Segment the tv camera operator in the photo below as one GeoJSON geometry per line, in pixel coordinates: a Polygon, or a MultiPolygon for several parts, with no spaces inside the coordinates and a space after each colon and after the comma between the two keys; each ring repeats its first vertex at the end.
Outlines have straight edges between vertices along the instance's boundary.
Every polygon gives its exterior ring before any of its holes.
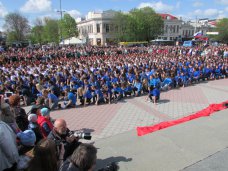
{"type": "Polygon", "coordinates": [[[66,121],[62,119],[56,119],[56,121],[54,123],[54,127],[50,133],[47,138],[54,140],[54,141],[56,145],[57,155],[58,161],[59,159],[59,164],[63,164],[61,163],[66,160],[81,143],[80,141],[78,140],[82,138],[90,140],[91,138],[91,137],[90,133],[81,133],[81,134],[76,132],[70,131],[67,127],[66,121]]]}

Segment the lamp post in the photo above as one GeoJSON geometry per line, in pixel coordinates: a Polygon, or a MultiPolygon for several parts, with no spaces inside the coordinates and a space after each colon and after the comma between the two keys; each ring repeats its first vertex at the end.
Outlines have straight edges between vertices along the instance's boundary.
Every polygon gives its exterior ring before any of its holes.
{"type": "MultiPolygon", "coordinates": [[[[61,17],[61,22],[63,18],[63,12],[66,12],[62,10],[62,1],[60,0],[60,10],[56,11],[59,12],[61,17]]],[[[62,42],[63,37],[62,36],[62,29],[60,25],[60,38],[62,42]]]]}

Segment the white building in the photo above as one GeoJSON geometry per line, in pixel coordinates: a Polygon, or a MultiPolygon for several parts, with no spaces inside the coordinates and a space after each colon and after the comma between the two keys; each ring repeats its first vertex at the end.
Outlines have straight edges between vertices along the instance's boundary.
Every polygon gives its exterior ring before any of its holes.
{"type": "Polygon", "coordinates": [[[77,22],[77,26],[79,31],[79,38],[82,39],[86,39],[88,44],[94,45],[98,45],[98,46],[102,45],[111,44],[114,40],[115,37],[113,33],[114,33],[114,28],[112,24],[110,23],[115,14],[115,12],[111,10],[107,11],[101,12],[89,12],[85,19],[82,19],[77,22]]]}
{"type": "MultiPolygon", "coordinates": [[[[113,43],[115,39],[114,28],[113,24],[111,24],[111,21],[115,14],[115,11],[109,10],[110,11],[98,12],[89,12],[87,16],[83,19],[77,20],[77,25],[79,32],[79,38],[82,39],[86,39],[88,44],[95,45],[104,45],[108,44],[108,45],[113,43]]],[[[179,41],[183,39],[189,39],[193,38],[195,32],[201,31],[205,36],[206,32],[210,31],[213,26],[210,23],[215,20],[212,20],[204,19],[196,21],[195,23],[191,21],[185,22],[180,18],[180,19],[170,14],[159,14],[162,18],[164,21],[164,33],[157,38],[160,39],[170,41],[179,41]]]]}

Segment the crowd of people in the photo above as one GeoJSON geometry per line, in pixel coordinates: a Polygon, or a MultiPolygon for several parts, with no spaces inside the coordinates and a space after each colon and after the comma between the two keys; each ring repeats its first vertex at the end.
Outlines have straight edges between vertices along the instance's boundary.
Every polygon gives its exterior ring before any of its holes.
{"type": "Polygon", "coordinates": [[[20,101],[20,96],[16,95],[12,95],[9,99],[9,104],[4,101],[4,98],[1,98],[0,123],[0,170],[3,171],[51,171],[82,171],[84,170],[89,171],[94,169],[96,162],[96,155],[97,151],[95,147],[92,145],[79,142],[79,137],[75,136],[67,127],[67,122],[63,119],[52,120],[50,117],[50,110],[44,106],[33,106],[31,113],[27,115],[24,109],[20,107],[19,103],[20,101]]]}
{"type": "Polygon", "coordinates": [[[67,127],[66,121],[62,119],[53,120],[50,116],[51,112],[56,109],[72,108],[78,105],[98,105],[102,103],[115,103],[124,98],[131,96],[138,97],[136,96],[147,95],[145,100],[158,104],[160,97],[160,92],[179,87],[184,87],[207,80],[222,79],[227,78],[228,74],[228,45],[222,45],[217,47],[211,46],[184,47],[178,46],[159,46],[137,47],[93,47],[91,46],[79,47],[72,46],[42,49],[43,48],[31,49],[17,49],[13,48],[1,53],[0,58],[0,92],[1,96],[0,113],[0,170],[31,170],[56,171],[93,170],[96,163],[96,148],[92,145],[80,143],[79,138],[72,133],[67,127]],[[21,106],[22,101],[24,105],[29,105],[33,102],[35,103],[28,114],[24,110],[21,106]],[[58,104],[63,99],[63,105],[58,104]]]}
{"type": "Polygon", "coordinates": [[[177,87],[184,87],[205,80],[211,80],[215,79],[226,78],[228,70],[227,57],[227,53],[228,49],[227,45],[214,47],[212,46],[185,47],[177,46],[159,46],[137,47],[91,47],[93,46],[77,47],[73,46],[43,49],[42,48],[34,49],[11,49],[1,54],[0,79],[0,93],[5,94],[6,99],[12,94],[17,94],[21,96],[25,105],[29,105],[33,102],[37,101],[51,109],[55,109],[73,107],[77,105],[84,105],[116,102],[121,99],[128,96],[139,96],[145,93],[155,104],[160,96],[160,91],[171,89],[177,87]],[[64,106],[59,105],[59,100],[65,100],[64,106]]]}

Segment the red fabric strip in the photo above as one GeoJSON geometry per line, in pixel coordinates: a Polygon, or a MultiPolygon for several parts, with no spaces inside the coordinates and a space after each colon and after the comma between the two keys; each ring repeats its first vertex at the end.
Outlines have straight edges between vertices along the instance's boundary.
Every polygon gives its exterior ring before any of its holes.
{"type": "Polygon", "coordinates": [[[147,134],[150,133],[163,129],[169,127],[179,124],[195,119],[202,117],[209,116],[215,112],[218,111],[223,110],[227,108],[224,104],[227,104],[228,102],[228,101],[226,101],[219,104],[211,104],[206,108],[200,111],[188,116],[175,120],[163,122],[160,123],[152,126],[138,127],[137,128],[137,132],[138,136],[142,136],[147,134]]]}

